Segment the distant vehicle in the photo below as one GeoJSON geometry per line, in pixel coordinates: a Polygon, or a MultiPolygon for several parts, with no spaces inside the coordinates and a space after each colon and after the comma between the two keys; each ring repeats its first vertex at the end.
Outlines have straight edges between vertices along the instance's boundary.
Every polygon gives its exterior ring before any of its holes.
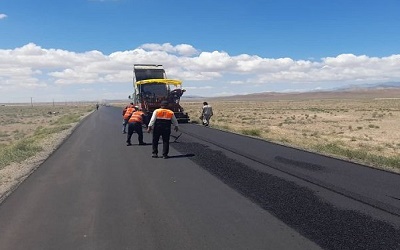
{"type": "Polygon", "coordinates": [[[133,80],[134,93],[129,98],[133,99],[133,103],[141,108],[147,115],[145,121],[147,125],[154,110],[161,107],[161,102],[165,100],[169,102],[168,108],[173,111],[179,123],[188,123],[190,119],[188,115],[180,104],[180,99],[185,91],[182,87],[182,81],[173,79],[168,79],[162,65],[150,64],[135,64],[133,68],[134,75],[133,80]]]}

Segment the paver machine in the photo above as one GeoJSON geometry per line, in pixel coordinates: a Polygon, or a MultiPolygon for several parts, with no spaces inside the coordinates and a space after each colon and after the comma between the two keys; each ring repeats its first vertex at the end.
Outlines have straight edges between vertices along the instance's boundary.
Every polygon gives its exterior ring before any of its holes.
{"type": "Polygon", "coordinates": [[[146,115],[146,125],[149,121],[154,110],[161,107],[161,102],[165,100],[169,102],[168,109],[173,111],[179,123],[188,123],[190,119],[188,115],[180,104],[180,99],[185,91],[182,87],[182,81],[173,79],[168,79],[162,65],[150,64],[134,64],[133,71],[134,72],[133,81],[134,93],[130,97],[135,105],[139,106],[146,115]]]}

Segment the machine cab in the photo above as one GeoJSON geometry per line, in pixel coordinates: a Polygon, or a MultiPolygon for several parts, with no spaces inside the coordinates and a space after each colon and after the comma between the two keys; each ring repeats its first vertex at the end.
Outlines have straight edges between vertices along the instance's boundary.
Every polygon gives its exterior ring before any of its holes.
{"type": "Polygon", "coordinates": [[[140,106],[145,102],[150,103],[154,103],[159,102],[159,98],[160,99],[168,94],[168,89],[165,84],[159,83],[138,84],[136,83],[144,80],[155,79],[166,79],[166,74],[164,69],[162,65],[150,64],[134,64],[134,77],[133,81],[134,93],[133,95],[134,103],[140,106]]]}

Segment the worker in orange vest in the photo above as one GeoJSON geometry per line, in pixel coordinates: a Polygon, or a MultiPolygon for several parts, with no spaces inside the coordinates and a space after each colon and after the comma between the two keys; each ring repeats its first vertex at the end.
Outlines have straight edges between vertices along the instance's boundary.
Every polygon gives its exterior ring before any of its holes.
{"type": "Polygon", "coordinates": [[[140,111],[138,106],[134,106],[134,111],[131,115],[128,121],[128,128],[127,141],[127,146],[131,146],[131,138],[134,131],[138,134],[139,145],[146,145],[146,144],[143,140],[143,133],[142,126],[145,114],[141,111],[140,111]]]}
{"type": "Polygon", "coordinates": [[[124,134],[126,134],[126,127],[131,114],[132,114],[134,110],[134,106],[132,102],[124,108],[122,112],[123,119],[123,123],[122,132],[124,134]],[[129,113],[128,111],[129,109],[129,113]]]}
{"type": "Polygon", "coordinates": [[[147,131],[149,132],[153,131],[152,146],[152,157],[157,159],[158,155],[158,142],[161,135],[163,142],[163,158],[166,159],[170,157],[168,156],[169,150],[169,143],[171,131],[171,124],[173,124],[175,131],[178,131],[178,123],[173,111],[167,109],[168,103],[167,101],[161,101],[161,108],[155,110],[153,113],[149,123],[147,131]]]}

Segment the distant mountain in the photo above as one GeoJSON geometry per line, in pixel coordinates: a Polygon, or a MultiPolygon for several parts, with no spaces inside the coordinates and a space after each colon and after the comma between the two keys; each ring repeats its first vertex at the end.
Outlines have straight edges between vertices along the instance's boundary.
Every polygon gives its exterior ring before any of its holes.
{"type": "Polygon", "coordinates": [[[391,88],[400,88],[400,82],[389,82],[385,83],[368,84],[354,85],[350,85],[336,89],[335,90],[343,90],[362,89],[372,89],[391,88]]]}
{"type": "Polygon", "coordinates": [[[184,100],[187,99],[204,99],[205,97],[193,95],[184,95],[180,98],[184,100]]]}
{"type": "Polygon", "coordinates": [[[219,100],[241,100],[239,101],[248,100],[296,100],[319,99],[366,99],[389,98],[400,98],[400,83],[396,82],[392,82],[390,83],[373,84],[361,85],[355,85],[344,88],[328,90],[324,90],[305,92],[294,92],[290,93],[272,92],[268,92],[256,93],[244,95],[238,95],[222,97],[217,97],[212,99],[219,100]]]}
{"type": "Polygon", "coordinates": [[[387,82],[389,83],[384,83],[376,85],[376,87],[380,87],[393,88],[400,88],[400,82],[387,82]]]}

